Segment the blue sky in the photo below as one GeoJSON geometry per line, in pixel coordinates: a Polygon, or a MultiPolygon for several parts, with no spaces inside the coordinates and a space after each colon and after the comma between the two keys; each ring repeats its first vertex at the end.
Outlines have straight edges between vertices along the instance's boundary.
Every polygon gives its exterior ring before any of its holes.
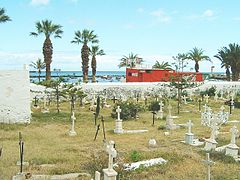
{"type": "MultiPolygon", "coordinates": [[[[35,22],[41,20],[48,19],[63,26],[64,33],[62,39],[52,39],[54,51],[53,57],[52,68],[59,68],[63,70],[81,70],[81,57],[80,53],[81,45],[72,44],[69,42],[73,39],[75,30],[92,29],[99,37],[100,43],[100,47],[105,51],[106,55],[101,57],[97,57],[98,70],[124,70],[124,68],[118,69],[119,61],[123,55],[127,55],[132,52],[137,54],[145,60],[145,64],[153,65],[156,60],[173,62],[172,57],[180,53],[186,53],[194,47],[202,48],[205,52],[212,60],[215,67],[214,71],[225,71],[220,66],[220,62],[213,57],[221,47],[226,46],[230,43],[238,43],[240,40],[240,13],[239,9],[240,5],[240,1],[236,0],[229,2],[225,0],[121,0],[1,0],[1,7],[6,8],[6,14],[10,16],[13,21],[0,24],[0,69],[21,69],[24,64],[28,64],[38,58],[43,58],[42,51],[42,45],[44,40],[44,36],[34,37],[29,36],[30,31],[35,31],[35,22]]],[[[200,71],[210,71],[211,63],[207,62],[200,62],[200,71]]],[[[195,65],[190,62],[185,71],[189,71],[195,65]]]]}

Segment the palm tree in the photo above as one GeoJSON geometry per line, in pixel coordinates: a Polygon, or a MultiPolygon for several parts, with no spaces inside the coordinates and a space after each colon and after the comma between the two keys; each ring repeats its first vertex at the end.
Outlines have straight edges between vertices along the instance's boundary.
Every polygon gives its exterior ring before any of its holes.
{"type": "Polygon", "coordinates": [[[205,60],[209,61],[211,62],[210,58],[208,56],[204,55],[204,51],[202,49],[198,49],[196,46],[195,49],[194,47],[192,51],[191,49],[190,51],[187,55],[188,57],[186,58],[194,61],[195,61],[195,71],[198,72],[199,72],[199,62],[205,60]]]}
{"type": "Polygon", "coordinates": [[[89,42],[93,44],[99,42],[97,38],[97,35],[95,35],[93,30],[89,31],[91,30],[84,29],[81,33],[81,31],[76,31],[75,34],[74,40],[70,41],[72,42],[70,43],[83,44],[81,51],[82,63],[83,80],[84,82],[88,82],[88,77],[89,59],[89,49],[88,44],[89,42]]]}
{"type": "Polygon", "coordinates": [[[172,70],[171,66],[168,62],[164,62],[164,61],[160,63],[159,61],[156,61],[154,65],[153,64],[153,68],[167,70],[172,70]]]}
{"type": "Polygon", "coordinates": [[[5,9],[4,8],[0,8],[0,23],[5,23],[3,22],[11,21],[10,17],[5,14],[5,9]]]}
{"type": "Polygon", "coordinates": [[[43,34],[45,35],[45,39],[42,50],[43,50],[44,60],[44,61],[46,65],[46,80],[50,80],[51,78],[51,70],[50,66],[52,61],[53,48],[52,43],[50,38],[52,34],[53,36],[54,34],[54,38],[61,38],[63,33],[62,26],[58,24],[53,24],[52,21],[48,20],[44,20],[36,22],[36,28],[37,32],[31,32],[30,35],[35,36],[37,37],[38,35],[43,34]]]}
{"type": "Polygon", "coordinates": [[[227,54],[227,57],[229,61],[231,67],[232,75],[232,80],[234,81],[238,81],[239,77],[240,69],[240,46],[238,44],[234,43],[233,44],[229,44],[229,48],[225,47],[224,48],[227,54]]]}
{"type": "Polygon", "coordinates": [[[103,50],[98,47],[100,46],[92,46],[91,49],[89,49],[90,54],[92,57],[91,65],[92,69],[92,82],[96,82],[96,69],[97,67],[96,56],[100,56],[105,55],[104,51],[103,50]]]}
{"type": "Polygon", "coordinates": [[[132,53],[131,52],[128,56],[124,56],[120,61],[121,61],[119,65],[118,64],[119,68],[124,67],[128,67],[133,68],[137,66],[135,65],[139,65],[142,64],[143,60],[142,58],[138,57],[138,56],[136,53],[135,55],[132,53]]]}
{"type": "Polygon", "coordinates": [[[40,80],[41,70],[45,68],[46,66],[47,65],[43,62],[42,61],[39,57],[38,60],[35,62],[31,62],[30,66],[34,67],[33,68],[38,70],[38,79],[40,83],[40,80]]]}
{"type": "Polygon", "coordinates": [[[225,67],[226,69],[226,76],[228,81],[230,81],[230,66],[231,68],[230,63],[230,61],[228,57],[228,53],[226,48],[227,47],[223,48],[220,50],[218,50],[218,55],[217,53],[214,57],[218,58],[221,62],[221,68],[225,67]]]}

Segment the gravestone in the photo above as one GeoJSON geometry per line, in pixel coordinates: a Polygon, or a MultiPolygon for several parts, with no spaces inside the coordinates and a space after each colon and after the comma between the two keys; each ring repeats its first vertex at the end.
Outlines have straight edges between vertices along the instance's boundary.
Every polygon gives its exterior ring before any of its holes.
{"type": "Polygon", "coordinates": [[[215,141],[218,132],[218,128],[215,122],[211,128],[212,128],[212,129],[210,138],[205,140],[205,145],[204,150],[206,151],[215,150],[217,145],[216,139],[215,141]]]}
{"type": "Polygon", "coordinates": [[[76,118],[74,112],[72,112],[71,119],[71,128],[69,132],[68,131],[69,136],[76,136],[77,134],[74,129],[75,127],[75,122],[76,118]]]}
{"type": "Polygon", "coordinates": [[[156,147],[157,144],[155,139],[151,138],[148,143],[149,145],[149,147],[156,147]]]}
{"type": "Polygon", "coordinates": [[[236,144],[236,138],[238,134],[239,131],[238,130],[236,126],[234,126],[230,129],[231,135],[231,140],[230,144],[226,146],[226,155],[232,156],[232,157],[236,159],[238,158],[238,154],[239,148],[236,144]]]}
{"type": "Polygon", "coordinates": [[[29,71],[26,69],[22,70],[0,70],[0,104],[0,123],[30,123],[31,116],[30,101],[30,86],[29,71]]]}
{"type": "Polygon", "coordinates": [[[114,141],[109,141],[109,143],[106,148],[106,150],[108,154],[109,158],[108,163],[108,167],[107,169],[103,169],[104,176],[104,180],[116,180],[116,177],[118,173],[113,169],[113,158],[116,158],[117,156],[117,152],[114,147],[114,141]]]}
{"type": "Polygon", "coordinates": [[[185,134],[185,143],[189,144],[193,144],[194,135],[191,131],[191,128],[193,124],[190,119],[187,124],[188,128],[188,132],[186,133],[185,134]]]}
{"type": "Polygon", "coordinates": [[[115,126],[114,133],[120,134],[123,133],[124,129],[123,131],[122,125],[122,121],[120,117],[121,110],[119,105],[118,107],[117,105],[116,113],[117,111],[117,119],[115,121],[115,126]]]}
{"type": "Polygon", "coordinates": [[[205,102],[208,104],[209,99],[209,95],[207,93],[205,96],[205,102]]]}
{"type": "Polygon", "coordinates": [[[172,107],[169,103],[168,110],[168,114],[166,118],[166,129],[172,130],[175,129],[179,128],[179,126],[175,124],[174,123],[172,114],[171,113],[172,107]]]}

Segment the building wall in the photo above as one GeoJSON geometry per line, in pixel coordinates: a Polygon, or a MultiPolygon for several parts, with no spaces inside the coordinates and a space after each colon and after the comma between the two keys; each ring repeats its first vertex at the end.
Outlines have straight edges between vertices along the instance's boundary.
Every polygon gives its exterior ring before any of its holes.
{"type": "Polygon", "coordinates": [[[0,123],[30,123],[31,114],[30,105],[30,86],[29,71],[27,70],[0,70],[0,119],[0,123]]]}
{"type": "Polygon", "coordinates": [[[166,82],[170,81],[171,77],[175,77],[182,74],[184,76],[190,76],[193,82],[198,81],[203,81],[202,74],[202,73],[184,72],[180,72],[178,75],[177,72],[170,70],[165,70],[147,69],[133,69],[127,68],[126,71],[126,82],[166,82]]]}

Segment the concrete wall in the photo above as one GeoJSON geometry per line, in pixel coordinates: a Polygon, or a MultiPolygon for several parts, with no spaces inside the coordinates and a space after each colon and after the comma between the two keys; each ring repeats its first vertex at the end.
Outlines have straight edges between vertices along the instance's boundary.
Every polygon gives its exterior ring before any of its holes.
{"type": "Polygon", "coordinates": [[[31,114],[30,105],[30,86],[29,71],[27,70],[0,70],[0,123],[30,123],[31,114]]]}

